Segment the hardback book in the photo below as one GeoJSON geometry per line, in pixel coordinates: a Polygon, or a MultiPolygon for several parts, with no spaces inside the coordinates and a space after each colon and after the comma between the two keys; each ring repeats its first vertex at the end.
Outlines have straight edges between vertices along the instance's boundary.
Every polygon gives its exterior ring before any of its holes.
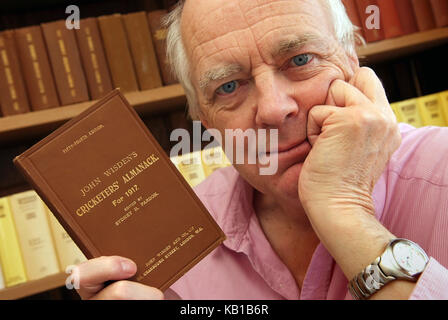
{"type": "Polygon", "coordinates": [[[30,110],[28,99],[19,61],[18,62],[17,50],[13,31],[8,30],[0,33],[0,104],[1,114],[5,116],[29,112],[30,110]]]}
{"type": "Polygon", "coordinates": [[[46,211],[44,206],[35,191],[31,190],[12,195],[9,197],[11,209],[16,225],[18,237],[22,253],[28,280],[36,280],[52,274],[58,273],[60,271],[49,225],[46,211]]]}
{"type": "Polygon", "coordinates": [[[66,271],[67,267],[73,266],[85,261],[86,259],[85,255],[82,252],[76,245],[71,238],[58,221],[51,212],[45,204],[48,214],[50,225],[51,230],[57,254],[60,268],[62,272],[66,271]]]}
{"type": "Polygon", "coordinates": [[[395,1],[391,0],[377,0],[378,5],[380,10],[383,30],[385,39],[393,38],[399,36],[404,35],[404,32],[400,22],[399,14],[398,13],[398,9],[395,4],[395,1]]]}
{"type": "Polygon", "coordinates": [[[26,86],[32,110],[41,110],[56,107],[60,105],[46,47],[40,26],[33,26],[13,30],[17,45],[19,57],[26,86]]]}
{"type": "Polygon", "coordinates": [[[381,22],[381,11],[379,16],[380,24],[380,29],[373,28],[367,24],[369,18],[372,14],[366,12],[368,7],[372,5],[378,7],[378,4],[376,0],[356,0],[356,3],[359,15],[362,25],[364,35],[367,42],[372,42],[379,41],[384,39],[383,26],[381,22]]]}
{"type": "Polygon", "coordinates": [[[363,38],[365,36],[364,35],[361,21],[359,15],[357,7],[356,2],[355,0],[342,0],[343,3],[345,7],[347,14],[351,20],[352,24],[359,28],[357,31],[363,38]]]}
{"type": "Polygon", "coordinates": [[[201,150],[177,156],[171,158],[172,161],[176,166],[179,171],[191,187],[194,187],[206,179],[205,173],[203,168],[202,161],[201,150]]]}
{"type": "Polygon", "coordinates": [[[206,148],[201,151],[202,159],[202,164],[204,172],[206,177],[210,176],[215,170],[226,167],[231,165],[230,161],[229,161],[221,147],[217,146],[212,148],[206,148]]]}
{"type": "Polygon", "coordinates": [[[96,18],[86,18],[80,20],[80,28],[75,30],[76,37],[81,58],[84,69],[90,95],[91,99],[96,100],[101,98],[113,89],[112,82],[106,58],[98,25],[96,18]]]}
{"type": "Polygon", "coordinates": [[[62,105],[68,105],[88,101],[89,97],[86,79],[84,73],[74,30],[66,27],[64,19],[52,22],[41,24],[49,55],[53,71],[60,100],[62,105]]]}
{"type": "Polygon", "coordinates": [[[420,31],[424,31],[436,28],[436,25],[434,17],[432,10],[431,4],[429,0],[412,0],[412,1],[414,12],[419,30],[420,31]]]}
{"type": "Polygon", "coordinates": [[[225,239],[225,235],[153,137],[119,90],[115,90],[17,157],[14,162],[87,258],[115,255],[123,256],[133,260],[137,265],[137,274],[130,279],[158,288],[163,291],[215,248],[225,239]]]}
{"type": "Polygon", "coordinates": [[[176,78],[172,72],[171,73],[170,65],[167,59],[166,50],[166,45],[167,29],[162,26],[162,18],[167,14],[167,10],[157,10],[148,12],[148,20],[158,60],[159,67],[161,72],[163,84],[168,85],[174,84],[178,82],[176,78]]]}
{"type": "Polygon", "coordinates": [[[419,108],[422,120],[424,126],[445,126],[446,124],[445,118],[443,113],[442,102],[439,94],[433,94],[425,96],[418,98],[419,108]]]}
{"type": "Polygon", "coordinates": [[[162,82],[154,46],[147,19],[147,14],[144,12],[136,12],[122,15],[122,18],[129,42],[130,49],[132,54],[140,90],[146,90],[156,88],[162,86],[162,82]]]}
{"type": "Polygon", "coordinates": [[[438,28],[448,26],[448,0],[430,0],[430,1],[434,16],[436,25],[438,28]]]}
{"type": "Polygon", "coordinates": [[[99,16],[98,21],[108,64],[114,88],[119,88],[124,93],[138,91],[139,89],[137,79],[127,38],[122,19],[120,14],[113,14],[115,15],[99,16]]]}
{"type": "Polygon", "coordinates": [[[6,287],[10,287],[27,281],[26,272],[18,239],[14,220],[12,212],[10,208],[8,197],[4,197],[0,199],[0,259],[2,266],[4,279],[6,287]]]}
{"type": "Polygon", "coordinates": [[[400,23],[404,34],[409,34],[413,33],[418,32],[418,28],[411,0],[393,0],[398,14],[400,23]]]}
{"type": "Polygon", "coordinates": [[[396,117],[398,123],[399,122],[403,122],[401,118],[400,114],[398,110],[398,106],[397,103],[391,103],[390,105],[396,117]]]}
{"type": "Polygon", "coordinates": [[[2,267],[1,264],[1,259],[0,261],[0,290],[5,288],[5,284],[4,280],[2,267]]]}
{"type": "Polygon", "coordinates": [[[423,122],[419,111],[418,100],[416,99],[409,99],[407,100],[398,102],[396,105],[397,112],[399,113],[402,122],[407,123],[417,128],[421,127],[423,126],[423,122]]]}
{"type": "Polygon", "coordinates": [[[439,93],[441,104],[442,102],[442,108],[444,115],[444,117],[446,121],[445,126],[448,126],[448,91],[444,91],[440,93],[439,93]]]}

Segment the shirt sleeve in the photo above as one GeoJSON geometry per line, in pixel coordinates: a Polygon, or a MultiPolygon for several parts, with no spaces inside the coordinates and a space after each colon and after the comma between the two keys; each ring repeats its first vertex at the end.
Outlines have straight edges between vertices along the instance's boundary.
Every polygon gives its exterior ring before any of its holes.
{"type": "Polygon", "coordinates": [[[421,275],[410,297],[410,300],[448,300],[448,271],[445,267],[438,263],[435,259],[431,257],[429,262],[424,271],[421,275]]]}

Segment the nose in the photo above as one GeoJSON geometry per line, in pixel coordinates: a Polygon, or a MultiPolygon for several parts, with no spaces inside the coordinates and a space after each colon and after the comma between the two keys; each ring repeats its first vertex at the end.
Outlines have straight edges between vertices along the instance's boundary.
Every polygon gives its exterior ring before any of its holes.
{"type": "Polygon", "coordinates": [[[257,109],[255,121],[258,127],[270,127],[279,128],[284,122],[298,114],[299,110],[299,106],[298,104],[289,93],[290,89],[286,80],[280,77],[282,76],[269,71],[264,73],[255,79],[255,83],[257,96],[257,109]]]}

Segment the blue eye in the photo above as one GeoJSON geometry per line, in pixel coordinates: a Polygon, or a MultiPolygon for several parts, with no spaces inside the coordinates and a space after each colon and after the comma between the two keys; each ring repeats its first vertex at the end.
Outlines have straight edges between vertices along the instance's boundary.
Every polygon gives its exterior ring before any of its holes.
{"type": "Polygon", "coordinates": [[[238,88],[239,84],[237,81],[231,81],[224,84],[220,87],[217,89],[217,93],[223,95],[231,94],[232,93],[238,88]]]}
{"type": "Polygon", "coordinates": [[[311,59],[311,55],[309,54],[301,54],[292,58],[291,62],[296,66],[302,66],[307,64],[311,59]]]}

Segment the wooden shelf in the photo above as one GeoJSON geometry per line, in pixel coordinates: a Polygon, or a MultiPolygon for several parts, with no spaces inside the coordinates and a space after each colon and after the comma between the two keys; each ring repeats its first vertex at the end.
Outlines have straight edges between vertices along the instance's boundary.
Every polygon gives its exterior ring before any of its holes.
{"type": "Polygon", "coordinates": [[[357,52],[360,59],[368,63],[373,63],[396,58],[401,56],[418,52],[448,42],[448,28],[441,28],[412,34],[367,44],[366,46],[358,47],[357,52]]]}
{"type": "MultiPolygon", "coordinates": [[[[5,117],[0,117],[0,145],[9,142],[38,136],[48,134],[64,123],[77,115],[95,103],[97,101],[90,101],[73,105],[59,107],[40,111],[36,111],[23,114],[5,117]]],[[[140,115],[145,115],[173,111],[171,110],[185,108],[186,100],[184,92],[180,85],[172,85],[155,89],[125,94],[125,96],[131,104],[140,115]]]]}
{"type": "Polygon", "coordinates": [[[11,300],[23,298],[32,295],[57,288],[65,285],[65,281],[69,274],[61,273],[57,274],[51,275],[41,279],[31,281],[8,288],[2,289],[0,291],[0,300],[11,300]]]}

